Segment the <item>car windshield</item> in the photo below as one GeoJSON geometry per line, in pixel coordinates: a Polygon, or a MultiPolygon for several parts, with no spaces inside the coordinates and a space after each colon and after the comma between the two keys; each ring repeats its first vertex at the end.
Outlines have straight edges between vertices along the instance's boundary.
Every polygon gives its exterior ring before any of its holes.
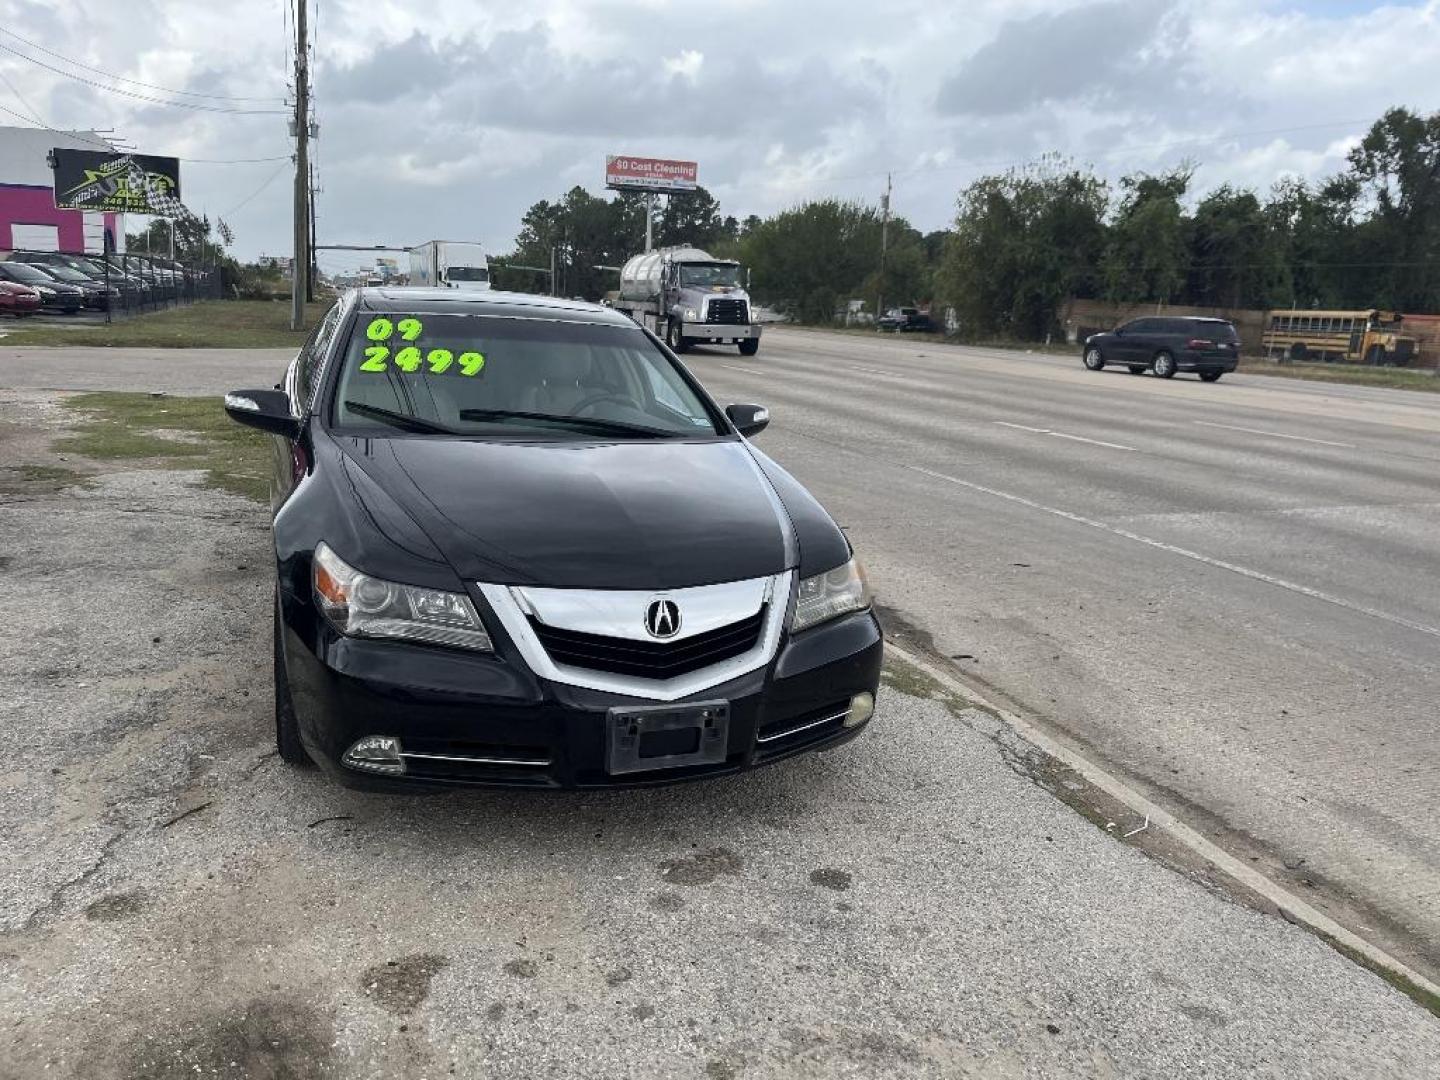
{"type": "Polygon", "coordinates": [[[88,282],[89,280],[86,276],[68,267],[51,264],[47,264],[37,268],[43,272],[62,281],[75,283],[88,282]]]}
{"type": "Polygon", "coordinates": [[[728,264],[690,264],[680,267],[680,281],[682,285],[706,287],[738,287],[741,283],[741,269],[738,265],[728,264]]]}
{"type": "Polygon", "coordinates": [[[7,273],[12,279],[30,284],[53,284],[55,280],[38,269],[27,264],[10,261],[3,264],[7,273]]]}
{"type": "Polygon", "coordinates": [[[482,282],[488,280],[488,271],[484,268],[464,266],[450,266],[446,272],[449,281],[463,281],[482,282]]]}
{"type": "Polygon", "coordinates": [[[339,426],[406,430],[417,433],[558,438],[643,438],[710,437],[725,432],[674,363],[637,327],[481,316],[361,312],[341,360],[333,416],[339,426]]]}

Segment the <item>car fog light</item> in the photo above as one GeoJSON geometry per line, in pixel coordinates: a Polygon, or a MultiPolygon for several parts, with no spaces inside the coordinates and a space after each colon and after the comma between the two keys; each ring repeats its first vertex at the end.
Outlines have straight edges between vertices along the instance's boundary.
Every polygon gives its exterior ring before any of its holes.
{"type": "Polygon", "coordinates": [[[852,697],[848,713],[842,723],[844,728],[852,728],[864,723],[872,717],[874,712],[874,695],[868,692],[863,692],[852,697]]]}
{"type": "Polygon", "coordinates": [[[401,743],[396,737],[372,735],[361,738],[346,751],[342,758],[343,765],[370,772],[398,775],[405,772],[405,763],[401,755],[401,743]]]}

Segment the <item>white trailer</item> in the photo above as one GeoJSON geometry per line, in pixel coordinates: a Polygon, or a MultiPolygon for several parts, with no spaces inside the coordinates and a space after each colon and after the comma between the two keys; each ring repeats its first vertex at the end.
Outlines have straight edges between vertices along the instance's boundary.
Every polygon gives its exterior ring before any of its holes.
{"type": "Polygon", "coordinates": [[[452,288],[470,291],[484,291],[490,289],[488,261],[481,245],[475,243],[433,240],[409,250],[410,266],[409,283],[413,286],[452,288]]]}

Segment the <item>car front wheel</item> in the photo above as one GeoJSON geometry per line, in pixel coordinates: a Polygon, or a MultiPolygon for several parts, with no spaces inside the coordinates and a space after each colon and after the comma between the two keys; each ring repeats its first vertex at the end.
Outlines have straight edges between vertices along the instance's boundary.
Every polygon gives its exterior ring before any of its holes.
{"type": "Polygon", "coordinates": [[[1153,369],[1156,376],[1167,379],[1172,377],[1176,374],[1177,368],[1176,362],[1172,354],[1163,351],[1154,356],[1153,369]]]}
{"type": "Polygon", "coordinates": [[[688,352],[691,340],[681,335],[681,323],[672,320],[668,324],[667,329],[666,340],[671,349],[678,354],[688,352]]]}
{"type": "Polygon", "coordinates": [[[1086,368],[1093,371],[1098,371],[1104,368],[1105,362],[1101,350],[1097,347],[1089,347],[1084,354],[1083,361],[1086,368]]]}
{"type": "Polygon", "coordinates": [[[745,339],[739,343],[739,351],[742,355],[749,356],[757,355],[760,343],[758,338],[745,339]]]}

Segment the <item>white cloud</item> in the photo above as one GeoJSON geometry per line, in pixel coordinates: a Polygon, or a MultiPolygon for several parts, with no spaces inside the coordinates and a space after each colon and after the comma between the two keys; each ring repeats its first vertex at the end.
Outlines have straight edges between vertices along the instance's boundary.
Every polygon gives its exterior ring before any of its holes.
{"type": "MultiPolygon", "coordinates": [[[[807,197],[877,198],[888,170],[896,173],[895,209],[926,230],[950,219],[958,189],[976,176],[1056,150],[1110,175],[1194,160],[1202,187],[1227,182],[1264,190],[1280,175],[1321,176],[1340,167],[1351,141],[1389,106],[1440,110],[1440,0],[1354,10],[1355,5],[1293,0],[978,0],[960,4],[897,0],[879,10],[859,0],[732,0],[713,6],[666,0],[426,0],[319,0],[316,76],[321,234],[333,240],[401,242],[455,233],[505,247],[527,206],[580,182],[599,192],[604,154],[621,151],[692,158],[729,214],[768,213],[807,197]]],[[[165,0],[74,6],[39,0],[0,0],[0,26],[88,64],[146,82],[205,93],[284,98],[288,80],[281,0],[244,5],[165,0]]],[[[50,124],[116,128],[142,150],[201,159],[288,155],[285,118],[171,109],[104,93],[0,52],[0,67],[50,124]]],[[[274,164],[227,166],[183,166],[186,201],[213,214],[239,203],[274,175],[274,164]]],[[[236,216],[237,247],[242,256],[286,247],[290,186],[280,176],[236,216]]],[[[0,81],[0,105],[25,110],[0,81]]]]}

